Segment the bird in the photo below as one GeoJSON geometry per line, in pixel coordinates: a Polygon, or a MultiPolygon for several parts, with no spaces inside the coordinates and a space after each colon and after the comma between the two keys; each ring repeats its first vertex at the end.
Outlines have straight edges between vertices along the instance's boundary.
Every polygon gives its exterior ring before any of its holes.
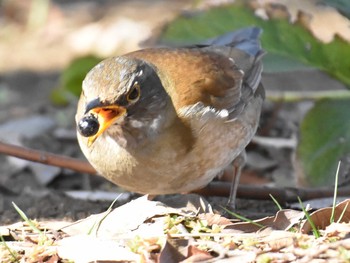
{"type": "Polygon", "coordinates": [[[84,79],[75,117],[77,128],[77,138],[83,154],[100,175],[117,185],[131,192],[154,195],[187,193],[204,187],[226,168],[232,164],[236,167],[229,202],[234,204],[241,170],[244,163],[245,149],[257,130],[265,94],[264,88],[261,82],[263,51],[260,44],[261,29],[254,27],[247,27],[206,41],[200,44],[180,47],[157,47],[141,49],[122,55],[107,58],[91,69],[84,79]]]}

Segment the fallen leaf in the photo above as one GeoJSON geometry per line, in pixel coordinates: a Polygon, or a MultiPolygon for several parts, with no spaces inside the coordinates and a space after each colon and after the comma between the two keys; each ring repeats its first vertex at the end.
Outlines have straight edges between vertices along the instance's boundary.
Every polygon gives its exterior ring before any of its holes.
{"type": "Polygon", "coordinates": [[[295,239],[295,233],[287,231],[281,230],[274,230],[272,231],[267,231],[265,234],[263,230],[262,232],[258,234],[257,239],[260,242],[266,244],[269,248],[269,249],[274,251],[278,251],[283,248],[289,246],[293,244],[295,239]]]}
{"type": "Polygon", "coordinates": [[[304,217],[304,213],[300,211],[286,209],[277,212],[275,216],[271,216],[256,220],[252,222],[260,224],[258,225],[248,222],[244,222],[236,223],[229,225],[225,227],[224,232],[235,231],[247,233],[257,232],[263,228],[259,225],[276,230],[287,230],[296,224],[300,222],[300,220],[304,217]]]}
{"type": "Polygon", "coordinates": [[[192,211],[198,213],[213,213],[213,210],[211,206],[202,196],[195,194],[178,194],[176,195],[167,195],[159,196],[159,200],[157,201],[160,201],[164,204],[170,207],[188,210],[188,211],[192,211]]]}
{"type": "Polygon", "coordinates": [[[225,226],[230,225],[232,224],[231,220],[228,219],[224,217],[219,214],[207,213],[201,213],[203,214],[199,214],[198,217],[201,220],[206,220],[209,227],[210,226],[214,225],[225,226]]]}
{"type": "Polygon", "coordinates": [[[159,255],[159,262],[176,263],[177,263],[185,259],[187,256],[188,243],[189,243],[187,239],[167,239],[167,240],[164,246],[159,255]]]}
{"type": "Polygon", "coordinates": [[[90,236],[86,235],[78,235],[76,236],[68,237],[58,241],[57,252],[60,257],[64,259],[68,259],[77,263],[82,263],[99,261],[118,262],[140,262],[141,256],[130,251],[129,249],[122,245],[118,244],[118,241],[114,241],[110,239],[103,239],[90,236]]]}
{"type": "MultiPolygon", "coordinates": [[[[90,231],[100,237],[109,238],[117,237],[119,238],[126,237],[130,238],[136,234],[141,234],[149,236],[159,235],[163,227],[161,222],[155,221],[155,223],[149,222],[146,225],[145,222],[153,217],[172,214],[176,214],[188,217],[194,217],[197,213],[198,208],[190,206],[190,208],[184,207],[178,204],[174,207],[168,206],[161,202],[157,201],[151,201],[147,199],[147,196],[143,196],[117,208],[111,211],[93,215],[85,219],[81,220],[61,229],[61,230],[70,235],[85,234],[90,231]],[[149,230],[153,228],[153,232],[149,230]],[[143,228],[149,228],[148,230],[143,228]]],[[[189,196],[189,198],[193,198],[193,196],[189,196]]]]}
{"type": "Polygon", "coordinates": [[[188,248],[188,258],[180,262],[183,263],[200,262],[204,261],[209,260],[213,258],[208,252],[200,249],[195,246],[191,245],[188,248]]]}
{"type": "Polygon", "coordinates": [[[345,236],[349,236],[350,232],[350,223],[333,223],[326,227],[326,228],[324,232],[326,236],[331,237],[335,236],[338,237],[344,238],[345,236]]]}
{"type": "MultiPolygon", "coordinates": [[[[315,225],[317,229],[324,229],[331,224],[332,207],[326,207],[328,208],[323,208],[316,211],[310,214],[310,217],[312,221],[315,225]]],[[[347,223],[350,222],[350,199],[348,199],[340,203],[335,207],[334,216],[334,222],[343,222],[347,223]]],[[[311,227],[310,222],[306,220],[301,226],[301,231],[304,233],[308,233],[311,231],[311,227]]]]}

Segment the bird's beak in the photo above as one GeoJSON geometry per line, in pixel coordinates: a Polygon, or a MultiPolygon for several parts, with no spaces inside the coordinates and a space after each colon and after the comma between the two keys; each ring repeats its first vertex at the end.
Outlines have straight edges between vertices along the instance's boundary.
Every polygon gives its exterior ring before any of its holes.
{"type": "Polygon", "coordinates": [[[89,111],[89,113],[95,115],[98,120],[99,124],[99,128],[98,132],[94,135],[90,136],[88,139],[88,147],[90,147],[101,134],[108,128],[118,119],[125,115],[127,111],[124,107],[116,105],[110,105],[106,106],[103,106],[94,108],[89,111]]]}

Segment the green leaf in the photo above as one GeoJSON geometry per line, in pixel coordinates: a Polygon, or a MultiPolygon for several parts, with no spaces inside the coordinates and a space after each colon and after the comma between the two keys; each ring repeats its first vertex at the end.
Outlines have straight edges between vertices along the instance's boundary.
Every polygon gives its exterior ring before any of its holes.
{"type": "Polygon", "coordinates": [[[262,20],[254,15],[253,11],[244,5],[234,4],[215,8],[189,16],[181,16],[169,24],[162,37],[162,43],[168,43],[183,44],[198,43],[204,40],[221,34],[241,28],[254,25],[263,29],[263,34],[261,39],[263,48],[270,53],[281,55],[324,70],[345,83],[350,84],[350,76],[349,72],[350,66],[350,59],[345,59],[350,57],[350,45],[341,39],[337,38],[329,44],[324,44],[317,40],[302,26],[298,24],[291,24],[285,19],[262,20]]]}
{"type": "Polygon", "coordinates": [[[302,166],[309,184],[316,186],[333,184],[338,162],[344,157],[350,154],[350,99],[332,100],[319,100],[316,104],[307,114],[301,124],[301,136],[299,144],[297,148],[297,156],[302,166]]]}
{"type": "Polygon", "coordinates": [[[72,93],[76,97],[80,96],[83,81],[86,75],[90,70],[103,59],[92,56],[87,56],[85,57],[78,58],[72,61],[70,65],[62,72],[60,79],[60,86],[52,91],[51,96],[51,100],[54,104],[59,105],[64,105],[68,103],[72,98],[72,93]]]}

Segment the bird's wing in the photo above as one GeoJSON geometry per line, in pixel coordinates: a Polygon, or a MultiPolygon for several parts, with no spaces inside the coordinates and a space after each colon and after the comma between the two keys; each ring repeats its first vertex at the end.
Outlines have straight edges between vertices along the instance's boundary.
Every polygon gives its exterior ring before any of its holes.
{"type": "Polygon", "coordinates": [[[223,35],[196,46],[175,49],[167,48],[142,50],[131,53],[130,56],[142,59],[152,64],[156,69],[163,83],[163,85],[171,97],[176,109],[180,109],[187,106],[191,106],[198,102],[218,110],[228,110],[228,119],[233,119],[240,114],[249,100],[257,96],[264,96],[264,90],[260,82],[261,81],[262,65],[261,59],[264,53],[260,46],[259,37],[262,31],[255,27],[250,27],[223,35]]]}
{"type": "Polygon", "coordinates": [[[233,119],[243,110],[244,106],[253,96],[260,82],[262,67],[260,59],[261,56],[254,57],[233,47],[214,47],[169,49],[165,48],[161,49],[148,49],[135,52],[128,55],[137,58],[142,59],[153,65],[158,73],[164,87],[170,96],[176,109],[191,106],[199,102],[218,110],[228,110],[228,119],[233,119]]]}

